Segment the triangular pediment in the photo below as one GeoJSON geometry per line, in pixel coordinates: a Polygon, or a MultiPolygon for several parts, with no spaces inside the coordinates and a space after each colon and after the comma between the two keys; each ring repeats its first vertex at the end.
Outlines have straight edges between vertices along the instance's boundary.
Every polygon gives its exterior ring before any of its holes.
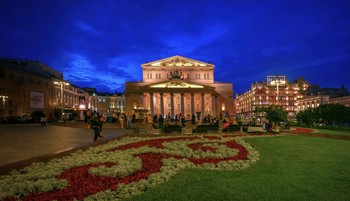
{"type": "Polygon", "coordinates": [[[214,65],[210,63],[195,60],[177,55],[175,56],[174,56],[159,60],[142,64],[142,67],[167,67],[165,66],[172,67],[214,67],[214,65]]]}
{"type": "Polygon", "coordinates": [[[171,80],[161,81],[163,82],[154,83],[142,86],[143,89],[184,89],[197,89],[214,90],[214,87],[209,86],[197,83],[192,82],[187,80],[179,79],[169,79],[171,80]]]}

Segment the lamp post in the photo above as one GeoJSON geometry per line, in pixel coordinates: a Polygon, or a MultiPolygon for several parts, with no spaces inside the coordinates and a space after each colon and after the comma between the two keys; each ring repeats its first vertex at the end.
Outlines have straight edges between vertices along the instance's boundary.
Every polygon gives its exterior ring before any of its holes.
{"type": "Polygon", "coordinates": [[[64,95],[63,90],[63,86],[68,86],[69,84],[69,83],[62,81],[55,81],[54,83],[55,85],[59,85],[61,89],[61,120],[63,120],[64,108],[63,97],[64,95]]]}
{"type": "Polygon", "coordinates": [[[8,97],[9,96],[1,95],[0,94],[0,98],[2,98],[3,108],[2,106],[3,112],[3,117],[5,117],[5,102],[8,97]]]}
{"type": "Polygon", "coordinates": [[[271,82],[271,84],[276,85],[277,89],[276,98],[276,105],[278,105],[279,101],[278,99],[279,97],[278,98],[279,94],[279,85],[283,85],[285,84],[285,80],[280,80],[279,77],[283,78],[283,76],[276,76],[276,79],[275,80],[271,82]]]}

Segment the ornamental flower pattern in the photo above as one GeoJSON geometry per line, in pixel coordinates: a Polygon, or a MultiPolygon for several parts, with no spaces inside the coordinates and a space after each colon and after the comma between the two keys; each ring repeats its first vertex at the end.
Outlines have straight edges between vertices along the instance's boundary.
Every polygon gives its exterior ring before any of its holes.
{"type": "Polygon", "coordinates": [[[258,152],[239,136],[235,135],[180,135],[178,136],[136,137],[125,137],[97,147],[92,147],[85,151],[79,151],[69,156],[58,159],[54,159],[46,163],[37,163],[18,171],[14,171],[9,175],[0,177],[0,199],[5,200],[99,200],[119,200],[143,192],[147,189],[169,179],[180,170],[186,168],[194,168],[228,170],[239,170],[248,167],[258,160],[258,152]]]}

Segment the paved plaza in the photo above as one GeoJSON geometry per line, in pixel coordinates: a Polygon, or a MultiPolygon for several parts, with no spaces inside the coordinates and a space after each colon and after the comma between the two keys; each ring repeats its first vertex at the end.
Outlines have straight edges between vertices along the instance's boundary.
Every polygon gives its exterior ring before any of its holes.
{"type": "Polygon", "coordinates": [[[55,155],[79,148],[85,147],[104,142],[123,135],[132,133],[132,129],[122,129],[118,126],[114,124],[106,124],[103,130],[104,139],[93,142],[93,131],[87,128],[87,124],[81,123],[67,122],[66,124],[54,125],[50,124],[42,128],[39,124],[0,124],[0,172],[8,171],[12,167],[14,168],[22,166],[26,163],[30,163],[32,161],[39,161],[43,158],[48,158],[55,155]]]}

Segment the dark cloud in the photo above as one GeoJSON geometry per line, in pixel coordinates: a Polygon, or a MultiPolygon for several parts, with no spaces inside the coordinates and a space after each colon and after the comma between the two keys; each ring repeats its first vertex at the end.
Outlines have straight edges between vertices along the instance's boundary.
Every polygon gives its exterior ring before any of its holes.
{"type": "Polygon", "coordinates": [[[337,87],[343,84],[350,88],[349,74],[350,58],[350,2],[345,0],[323,1],[314,0],[302,1],[297,0],[277,1],[236,1],[224,0],[220,1],[202,0],[187,1],[183,0],[175,1],[150,0],[146,1],[131,0],[127,1],[113,0],[95,1],[91,0],[63,1],[24,1],[15,0],[0,3],[0,36],[1,40],[0,57],[6,57],[38,60],[63,72],[66,79],[81,87],[95,87],[101,91],[123,91],[125,81],[137,81],[142,79],[141,64],[175,55],[181,55],[206,62],[209,61],[215,64],[215,80],[233,83],[235,92],[241,93],[248,89],[251,82],[266,80],[266,75],[285,75],[291,81],[301,76],[313,83],[323,86],[337,87]]]}

